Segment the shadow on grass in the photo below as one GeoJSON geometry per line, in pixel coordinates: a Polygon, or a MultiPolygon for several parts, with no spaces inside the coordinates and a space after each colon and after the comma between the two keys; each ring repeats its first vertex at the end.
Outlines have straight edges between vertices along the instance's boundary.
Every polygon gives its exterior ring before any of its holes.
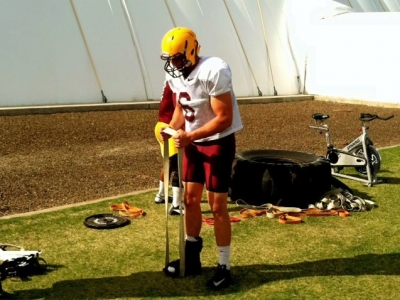
{"type": "Polygon", "coordinates": [[[390,177],[382,176],[378,176],[378,180],[382,180],[384,182],[382,183],[391,184],[399,184],[400,182],[400,178],[390,177]]]}
{"type": "Polygon", "coordinates": [[[374,197],[373,197],[369,194],[362,190],[357,188],[354,188],[352,189],[353,193],[352,192],[353,196],[361,197],[359,198],[370,200],[374,200],[374,197]]]}
{"type": "MultiPolygon", "coordinates": [[[[64,267],[63,265],[56,265],[52,264],[50,265],[46,265],[46,269],[42,273],[36,274],[29,273],[21,276],[13,276],[9,279],[11,280],[24,282],[33,280],[30,278],[33,276],[45,276],[45,275],[64,267]]],[[[0,271],[5,273],[0,273],[0,299],[15,299],[14,295],[10,294],[3,290],[2,284],[1,280],[5,280],[8,276],[5,268],[1,268],[0,271]]]]}
{"type": "MultiPolygon", "coordinates": [[[[373,188],[380,185],[396,185],[400,184],[400,178],[390,177],[383,177],[385,176],[379,177],[378,175],[377,181],[378,179],[378,183],[376,183],[371,187],[368,188],[373,188]]],[[[370,197],[372,196],[368,194],[368,189],[365,189],[366,185],[362,183],[358,183],[362,186],[359,189],[358,186],[352,188],[353,194],[355,196],[362,197],[360,198],[374,200],[374,197],[370,197]]],[[[364,179],[366,178],[361,178],[364,179]]]]}
{"type": "Polygon", "coordinates": [[[195,297],[219,294],[231,294],[248,290],[273,282],[305,277],[327,276],[400,275],[400,253],[391,254],[371,254],[361,255],[349,258],[337,258],[303,262],[286,265],[250,265],[236,266],[232,268],[234,283],[231,287],[219,292],[213,292],[206,289],[204,284],[207,278],[212,275],[212,268],[204,268],[201,276],[172,279],[167,277],[161,272],[141,272],[119,277],[106,277],[108,271],[104,270],[104,274],[93,274],[94,278],[61,281],[54,283],[52,288],[24,290],[11,295],[15,299],[83,299],[93,299],[130,298],[139,297],[143,298],[164,297],[195,297]]]}

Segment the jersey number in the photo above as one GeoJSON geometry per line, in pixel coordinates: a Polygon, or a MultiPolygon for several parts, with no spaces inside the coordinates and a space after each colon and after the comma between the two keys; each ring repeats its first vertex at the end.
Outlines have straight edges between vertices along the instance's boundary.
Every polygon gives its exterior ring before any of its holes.
{"type": "MultiPolygon", "coordinates": [[[[185,119],[189,122],[193,122],[195,118],[194,113],[194,109],[187,105],[183,105],[181,102],[182,97],[183,98],[189,101],[191,100],[189,94],[185,92],[183,92],[178,95],[180,96],[178,101],[184,111],[185,119]]],[[[174,92],[174,97],[176,97],[176,95],[174,92]]]]}

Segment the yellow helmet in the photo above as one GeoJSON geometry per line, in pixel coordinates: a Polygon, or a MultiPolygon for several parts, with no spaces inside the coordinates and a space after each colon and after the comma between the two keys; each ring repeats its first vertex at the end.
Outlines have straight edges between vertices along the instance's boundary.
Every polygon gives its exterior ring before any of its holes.
{"type": "Polygon", "coordinates": [[[177,27],[172,29],[166,33],[162,40],[161,47],[162,52],[161,55],[161,60],[167,60],[163,69],[173,77],[177,77],[181,76],[184,69],[190,67],[196,63],[196,58],[200,50],[200,47],[197,40],[196,35],[191,29],[183,27],[177,27]],[[175,66],[171,64],[171,60],[177,61],[181,61],[175,66]]]}

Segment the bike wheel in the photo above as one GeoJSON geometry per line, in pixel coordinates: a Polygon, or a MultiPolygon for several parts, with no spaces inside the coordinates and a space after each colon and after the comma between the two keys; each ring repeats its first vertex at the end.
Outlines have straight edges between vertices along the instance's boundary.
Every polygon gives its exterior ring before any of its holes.
{"type": "MultiPolygon", "coordinates": [[[[376,174],[380,171],[381,161],[381,157],[380,153],[376,150],[374,146],[370,145],[369,147],[368,145],[368,158],[371,164],[371,169],[372,175],[374,178],[376,174]]],[[[363,167],[357,167],[353,168],[361,175],[367,177],[368,176],[367,171],[367,167],[365,166],[361,166],[363,167]]],[[[363,156],[364,156],[363,147],[361,146],[357,146],[352,153],[356,155],[363,156]]]]}

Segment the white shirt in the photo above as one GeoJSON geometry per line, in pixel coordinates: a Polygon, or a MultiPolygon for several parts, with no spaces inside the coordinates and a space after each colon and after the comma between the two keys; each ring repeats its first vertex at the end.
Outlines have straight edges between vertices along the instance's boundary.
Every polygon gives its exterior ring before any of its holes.
{"type": "Polygon", "coordinates": [[[186,79],[182,76],[174,78],[167,73],[166,78],[177,100],[182,107],[185,118],[185,130],[189,132],[193,131],[207,123],[215,117],[210,101],[210,96],[217,96],[230,91],[232,96],[233,118],[231,126],[223,131],[208,137],[197,140],[194,142],[201,142],[219,139],[242,129],[243,127],[235,95],[232,86],[232,75],[228,64],[218,57],[200,57],[199,62],[186,79]]]}

